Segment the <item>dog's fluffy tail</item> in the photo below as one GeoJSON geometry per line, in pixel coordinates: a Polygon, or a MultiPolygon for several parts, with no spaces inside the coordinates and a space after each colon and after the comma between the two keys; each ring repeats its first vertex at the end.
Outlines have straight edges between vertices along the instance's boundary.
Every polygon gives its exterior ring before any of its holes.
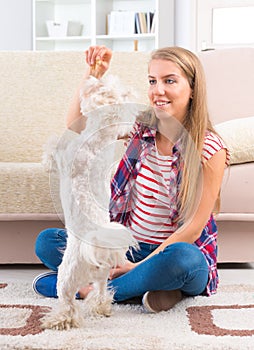
{"type": "Polygon", "coordinates": [[[126,227],[122,225],[117,223],[111,222],[93,231],[87,232],[82,240],[81,247],[80,247],[83,258],[89,263],[98,267],[102,267],[109,268],[124,264],[125,260],[126,260],[125,255],[129,248],[132,247],[135,249],[138,249],[138,244],[132,235],[126,227]]]}

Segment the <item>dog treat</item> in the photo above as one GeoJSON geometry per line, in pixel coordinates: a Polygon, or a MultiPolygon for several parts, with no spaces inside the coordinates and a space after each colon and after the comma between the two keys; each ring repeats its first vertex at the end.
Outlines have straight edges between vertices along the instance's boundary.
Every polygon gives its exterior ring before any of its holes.
{"type": "Polygon", "coordinates": [[[98,66],[102,64],[102,60],[100,58],[96,58],[95,66],[98,65],[98,66]]]}
{"type": "Polygon", "coordinates": [[[101,59],[97,57],[94,64],[92,66],[93,69],[96,69],[96,66],[100,66],[102,64],[102,60],[101,59]]]}
{"type": "Polygon", "coordinates": [[[95,76],[96,77],[97,77],[96,70],[102,63],[102,60],[101,59],[97,57],[94,64],[91,66],[91,75],[95,76]]]}

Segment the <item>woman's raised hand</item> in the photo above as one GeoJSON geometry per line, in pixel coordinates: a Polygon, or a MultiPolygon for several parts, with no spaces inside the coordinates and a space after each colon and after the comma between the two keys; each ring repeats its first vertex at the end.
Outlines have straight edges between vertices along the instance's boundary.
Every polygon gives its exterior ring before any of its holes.
{"type": "Polygon", "coordinates": [[[110,49],[103,45],[104,46],[93,46],[89,47],[85,52],[87,65],[88,64],[90,67],[90,75],[91,75],[97,78],[101,78],[105,73],[108,70],[112,56],[112,52],[110,49]]]}

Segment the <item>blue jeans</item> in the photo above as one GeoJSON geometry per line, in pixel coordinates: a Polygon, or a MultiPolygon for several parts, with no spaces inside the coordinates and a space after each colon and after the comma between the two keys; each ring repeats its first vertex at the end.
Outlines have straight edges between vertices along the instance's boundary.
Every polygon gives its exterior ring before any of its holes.
{"type": "MultiPolygon", "coordinates": [[[[167,246],[164,250],[138,265],[132,270],[123,275],[108,282],[108,288],[115,290],[114,299],[116,302],[126,300],[138,296],[142,296],[145,292],[155,290],[171,290],[180,289],[186,295],[193,296],[205,293],[209,273],[207,263],[203,254],[196,246],[188,243],[179,242],[167,246]]],[[[50,228],[41,232],[38,237],[35,246],[35,252],[44,265],[56,272],[62,260],[64,250],[66,246],[67,233],[65,229],[50,228]]],[[[152,244],[140,243],[140,250],[136,251],[127,252],[127,257],[129,261],[136,262],[141,261],[159,246],[152,244]]]]}

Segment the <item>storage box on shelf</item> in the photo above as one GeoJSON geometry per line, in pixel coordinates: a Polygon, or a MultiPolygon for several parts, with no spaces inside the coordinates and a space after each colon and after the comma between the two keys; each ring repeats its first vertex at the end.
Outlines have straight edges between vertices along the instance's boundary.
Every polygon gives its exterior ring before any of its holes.
{"type": "Polygon", "coordinates": [[[82,29],[83,25],[76,21],[58,21],[58,22],[50,20],[46,21],[48,36],[51,37],[57,37],[76,36],[80,36],[82,32],[82,29]]]}

